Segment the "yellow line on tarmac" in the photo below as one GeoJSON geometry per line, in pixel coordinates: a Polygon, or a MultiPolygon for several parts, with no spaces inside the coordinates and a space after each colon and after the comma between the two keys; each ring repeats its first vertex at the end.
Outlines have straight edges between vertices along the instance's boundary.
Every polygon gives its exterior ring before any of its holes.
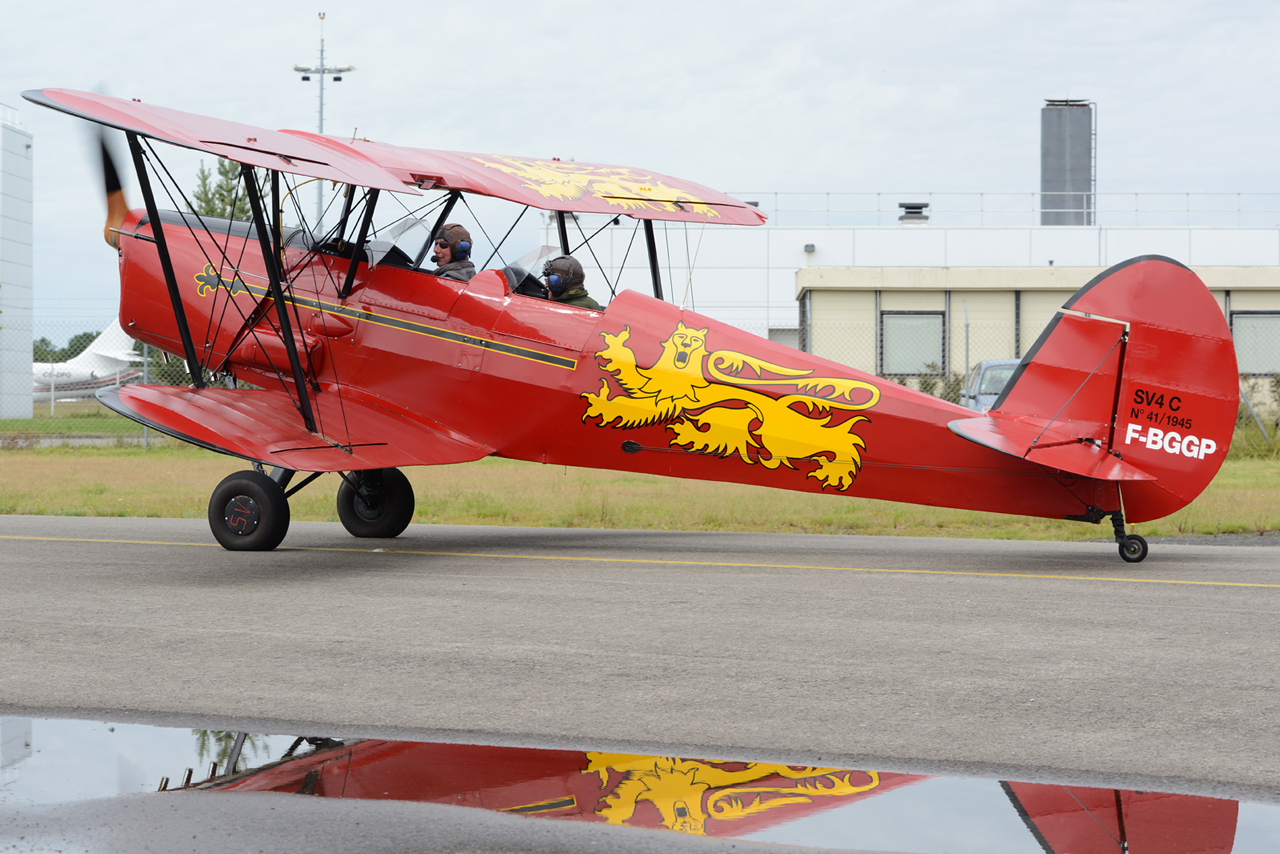
{"type": "Polygon", "coordinates": [[[149,541],[99,538],[77,538],[10,535],[0,535],[0,539],[11,540],[22,540],[56,542],[79,542],[142,545],[202,546],[210,546],[217,547],[218,543],[191,543],[167,541],[149,541]]]}
{"type": "MultiPolygon", "coordinates": [[[[834,566],[698,561],[665,559],[481,553],[383,548],[374,549],[334,547],[281,547],[278,551],[309,551],[372,554],[381,553],[402,555],[495,558],[515,560],[602,562],[681,566],[727,567],[753,569],[785,569],[933,575],[1143,583],[1156,584],[1258,588],[1280,588],[1280,583],[1267,583],[1157,579],[1113,576],[1082,576],[1045,573],[1022,573],[944,570],[874,568],[834,566]]],[[[217,543],[197,543],[87,538],[66,538],[10,535],[0,535],[0,539],[58,542],[83,542],[138,545],[158,545],[219,548],[217,543]]]]}

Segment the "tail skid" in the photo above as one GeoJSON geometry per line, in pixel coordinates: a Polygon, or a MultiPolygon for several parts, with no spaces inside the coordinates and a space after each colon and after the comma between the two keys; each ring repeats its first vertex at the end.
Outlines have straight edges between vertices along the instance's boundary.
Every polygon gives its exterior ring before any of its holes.
{"type": "Polygon", "coordinates": [[[1027,354],[988,415],[949,423],[953,432],[979,444],[1074,475],[1120,483],[1128,521],[1141,522],[1171,514],[1194,500],[1217,473],[1229,447],[1239,401],[1237,369],[1231,333],[1218,303],[1199,278],[1185,266],[1163,256],[1143,256],[1113,266],[1087,284],[1062,306],[1079,314],[1058,313],[1027,354]]]}

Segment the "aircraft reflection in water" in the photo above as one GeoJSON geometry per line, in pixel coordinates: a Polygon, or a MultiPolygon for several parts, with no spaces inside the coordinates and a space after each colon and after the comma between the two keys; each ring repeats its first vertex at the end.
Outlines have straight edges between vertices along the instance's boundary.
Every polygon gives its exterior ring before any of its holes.
{"type": "MultiPolygon", "coordinates": [[[[561,750],[367,740],[344,743],[326,739],[311,739],[314,750],[230,776],[212,779],[185,791],[265,791],[338,798],[396,800],[476,807],[509,813],[673,830],[696,835],[741,837],[932,779],[925,775],[561,750]]],[[[1108,854],[1126,850],[1141,854],[1229,854],[1236,838],[1237,801],[1186,795],[1003,781],[999,784],[1034,842],[1049,854],[1108,854]]],[[[915,820],[928,820],[931,810],[922,809],[915,820]]]]}

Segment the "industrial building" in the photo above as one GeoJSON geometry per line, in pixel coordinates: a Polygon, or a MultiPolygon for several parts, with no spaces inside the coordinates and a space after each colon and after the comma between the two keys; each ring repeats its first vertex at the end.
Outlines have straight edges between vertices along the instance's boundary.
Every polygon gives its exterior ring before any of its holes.
{"type": "Polygon", "coordinates": [[[1093,105],[1082,101],[1048,101],[1042,111],[1040,204],[998,196],[946,196],[899,201],[901,213],[895,225],[833,230],[827,235],[843,258],[802,267],[796,274],[800,348],[867,371],[908,381],[930,375],[964,373],[979,360],[1020,358],[1071,294],[1109,266],[1139,255],[1165,255],[1194,269],[1214,293],[1235,335],[1240,372],[1247,378],[1280,374],[1280,195],[1099,193],[1096,189],[1096,128],[1093,105]]]}
{"type": "Polygon", "coordinates": [[[17,110],[0,104],[0,418],[32,418],[32,387],[31,380],[32,346],[33,232],[32,179],[33,147],[32,136],[19,125],[17,110]]]}

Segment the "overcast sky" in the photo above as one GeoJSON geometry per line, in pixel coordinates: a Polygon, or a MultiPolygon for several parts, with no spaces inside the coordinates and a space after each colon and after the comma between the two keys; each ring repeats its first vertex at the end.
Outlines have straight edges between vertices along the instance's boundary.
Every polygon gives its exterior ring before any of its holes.
{"type": "Polygon", "coordinates": [[[231,0],[202,6],[150,0],[104,5],[44,0],[7,6],[0,16],[0,103],[19,108],[20,123],[35,136],[35,282],[37,327],[55,317],[85,323],[114,314],[117,284],[114,254],[100,242],[103,202],[81,122],[21,100],[22,90],[49,87],[88,89],[271,128],[316,129],[317,86],[300,82],[293,64],[317,64],[322,8],[327,63],[357,66],[342,82],[326,86],[325,131],[412,146],[626,164],[687,178],[728,192],[793,191],[1035,192],[1039,185],[1039,112],[1045,98],[1080,98],[1098,102],[1098,191],[1280,192],[1277,167],[1280,3],[1193,0],[805,2],[551,2],[250,2],[231,0]]]}

